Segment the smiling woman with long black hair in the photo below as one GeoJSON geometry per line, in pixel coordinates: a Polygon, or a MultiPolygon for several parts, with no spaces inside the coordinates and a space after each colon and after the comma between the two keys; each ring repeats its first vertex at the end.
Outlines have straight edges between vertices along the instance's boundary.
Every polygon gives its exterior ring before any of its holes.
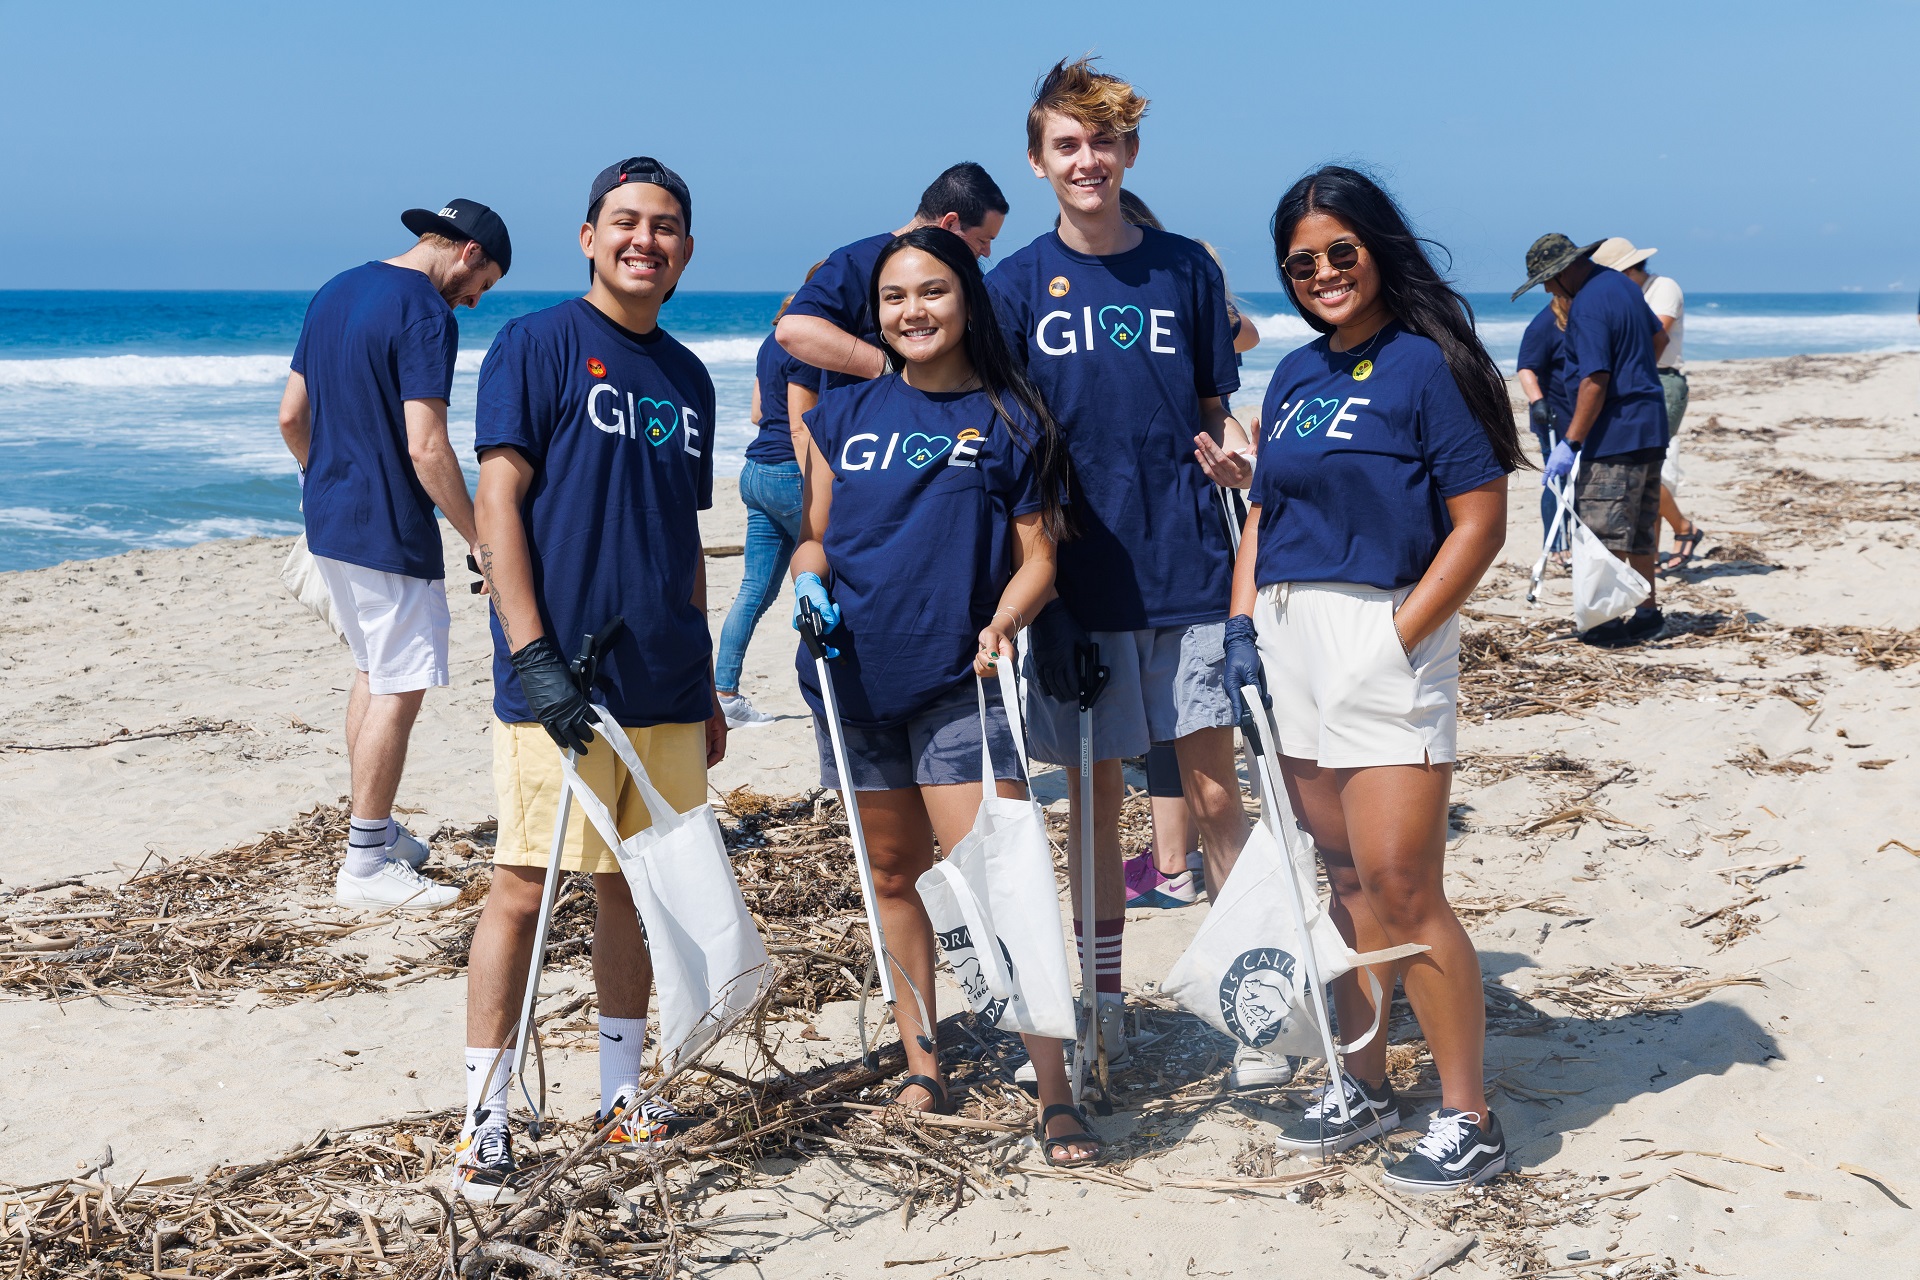
{"type": "MultiPolygon", "coordinates": [[[[1485,1018],[1477,955],[1443,894],[1443,863],[1455,745],[1459,653],[1458,612],[1505,540],[1507,474],[1523,461],[1503,379],[1475,335],[1469,305],[1440,275],[1389,195],[1366,174],[1327,166],[1297,181],[1280,200],[1272,224],[1276,259],[1296,310],[1324,336],[1282,360],[1266,395],[1251,509],[1237,561],[1227,643],[1227,685],[1237,690],[1262,675],[1273,705],[1286,786],[1325,863],[1333,893],[1331,913],[1345,939],[1361,953],[1417,942],[1430,949],[1396,966],[1435,1059],[1444,1097],[1425,1138],[1385,1175],[1402,1190],[1438,1190],[1481,1182],[1505,1169],[1507,1148],[1481,1087],[1485,1018]]],[[[1402,1109],[1386,1079],[1385,1036],[1346,1057],[1344,1122],[1330,1084],[1307,1113],[1282,1125],[1282,1147],[1336,1151],[1398,1126],[1402,1109]]],[[[1375,1022],[1374,1002],[1357,971],[1333,984],[1342,1033],[1354,1039],[1375,1022]]],[[[1390,994],[1394,972],[1385,965],[1375,974],[1390,994]]]]}

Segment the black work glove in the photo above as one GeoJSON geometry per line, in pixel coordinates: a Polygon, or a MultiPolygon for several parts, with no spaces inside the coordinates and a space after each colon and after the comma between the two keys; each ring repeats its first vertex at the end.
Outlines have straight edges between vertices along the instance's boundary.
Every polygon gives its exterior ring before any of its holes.
{"type": "Polygon", "coordinates": [[[1242,705],[1241,690],[1249,684],[1258,688],[1263,705],[1272,706],[1265,687],[1264,672],[1258,652],[1255,627],[1252,619],[1244,615],[1235,615],[1226,622],[1224,637],[1224,680],[1238,721],[1245,716],[1247,709],[1242,705]]]}
{"type": "Polygon", "coordinates": [[[560,650],[550,637],[542,636],[513,653],[510,658],[533,714],[562,749],[585,751],[593,739],[594,712],[588,700],[580,691],[560,650]]]}
{"type": "Polygon", "coordinates": [[[1528,410],[1530,425],[1534,431],[1551,433],[1553,429],[1552,414],[1546,400],[1544,398],[1530,402],[1528,410]]]}
{"type": "Polygon", "coordinates": [[[1076,667],[1076,648],[1091,643],[1091,639],[1059,598],[1042,608],[1028,629],[1036,682],[1047,696],[1058,701],[1077,703],[1079,698],[1079,683],[1076,667]]]}

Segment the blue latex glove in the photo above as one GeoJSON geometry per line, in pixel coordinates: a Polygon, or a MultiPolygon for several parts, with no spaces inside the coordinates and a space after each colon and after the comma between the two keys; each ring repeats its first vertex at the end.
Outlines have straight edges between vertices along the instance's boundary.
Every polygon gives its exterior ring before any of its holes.
{"type": "Polygon", "coordinates": [[[1244,686],[1253,685],[1259,689],[1263,704],[1270,707],[1271,701],[1265,688],[1263,668],[1259,656],[1253,619],[1244,615],[1235,615],[1226,622],[1224,638],[1224,678],[1237,720],[1246,715],[1239,693],[1244,686]]]}
{"type": "MultiPolygon", "coordinates": [[[[794,582],[795,603],[792,615],[792,625],[796,631],[801,629],[801,602],[809,603],[818,612],[827,632],[834,630],[840,624],[840,612],[838,607],[831,599],[821,578],[816,573],[804,572],[794,582]]],[[[838,658],[839,650],[830,646],[826,650],[828,658],[838,658]]]]}
{"type": "Polygon", "coordinates": [[[1563,439],[1556,443],[1546,463],[1543,473],[1543,486],[1564,478],[1570,473],[1579,449],[1563,439]]]}

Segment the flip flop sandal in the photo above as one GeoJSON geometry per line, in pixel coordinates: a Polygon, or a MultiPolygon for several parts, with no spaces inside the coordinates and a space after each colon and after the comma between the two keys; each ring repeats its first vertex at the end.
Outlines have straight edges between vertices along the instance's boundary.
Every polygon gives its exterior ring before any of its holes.
{"type": "Polygon", "coordinates": [[[1704,536],[1704,531],[1695,523],[1688,534],[1675,536],[1673,551],[1663,558],[1659,566],[1660,572],[1673,572],[1683,568],[1692,560],[1697,549],[1704,536]]]}
{"type": "Polygon", "coordinates": [[[1104,1140],[1090,1131],[1084,1115],[1075,1105],[1057,1104],[1045,1108],[1036,1123],[1035,1136],[1040,1143],[1044,1161],[1050,1167],[1064,1169],[1078,1168],[1098,1163],[1103,1157],[1104,1140]],[[1051,1120],[1063,1115],[1075,1117],[1081,1127],[1080,1131],[1056,1137],[1047,1137],[1046,1126],[1051,1120]],[[1076,1145],[1096,1147],[1096,1151],[1080,1157],[1056,1157],[1054,1149],[1071,1147],[1076,1145]]]}
{"type": "Polygon", "coordinates": [[[952,1105],[946,1088],[936,1079],[921,1074],[912,1074],[904,1077],[894,1091],[893,1099],[896,1104],[900,1103],[901,1095],[909,1088],[917,1086],[926,1091],[932,1099],[934,1104],[929,1110],[932,1114],[946,1115],[951,1114],[952,1105]]]}

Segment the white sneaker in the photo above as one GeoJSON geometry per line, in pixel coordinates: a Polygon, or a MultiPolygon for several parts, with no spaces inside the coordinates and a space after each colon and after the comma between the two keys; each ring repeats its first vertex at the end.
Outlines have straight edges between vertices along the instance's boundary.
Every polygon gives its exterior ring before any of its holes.
{"type": "Polygon", "coordinates": [[[395,858],[387,858],[377,873],[367,877],[352,876],[342,867],[336,878],[336,902],[342,906],[361,909],[381,909],[394,908],[411,911],[435,911],[449,906],[460,896],[459,888],[426,879],[405,862],[395,858]]]}
{"type": "Polygon", "coordinates": [[[719,704],[729,729],[735,730],[760,726],[773,723],[775,718],[756,709],[743,694],[736,693],[732,695],[719,695],[719,704]]]}
{"type": "Polygon", "coordinates": [[[428,844],[396,821],[394,825],[397,834],[394,842],[385,848],[387,858],[401,861],[417,871],[425,864],[431,854],[428,844]]]}
{"type": "Polygon", "coordinates": [[[1237,1046],[1232,1067],[1226,1081],[1228,1089],[1245,1090],[1279,1087],[1289,1084],[1295,1075],[1295,1065],[1290,1057],[1273,1054],[1241,1044],[1237,1046]]]}

